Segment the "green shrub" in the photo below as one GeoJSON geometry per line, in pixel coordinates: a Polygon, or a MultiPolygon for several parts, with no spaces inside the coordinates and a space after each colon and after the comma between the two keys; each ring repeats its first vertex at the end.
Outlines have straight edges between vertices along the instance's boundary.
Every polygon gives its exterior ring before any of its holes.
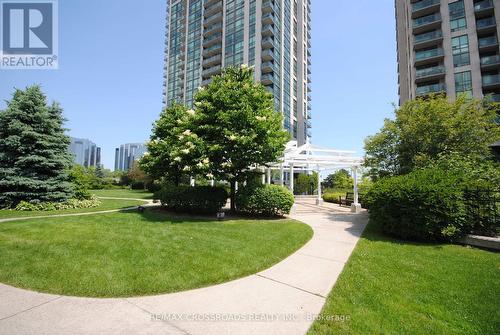
{"type": "Polygon", "coordinates": [[[236,197],[236,206],[238,211],[254,215],[275,216],[281,216],[289,213],[294,203],[294,196],[289,190],[284,187],[276,185],[261,185],[256,187],[245,187],[238,191],[236,197]]]}
{"type": "Polygon", "coordinates": [[[466,222],[466,213],[463,198],[463,187],[456,175],[438,167],[431,167],[401,176],[384,178],[375,183],[366,196],[365,200],[370,208],[370,219],[375,223],[380,225],[384,232],[404,239],[425,240],[453,240],[469,232],[470,228],[466,222]]]}
{"type": "Polygon", "coordinates": [[[145,188],[145,183],[142,181],[132,181],[130,184],[130,188],[133,190],[144,190],[145,188]]]}
{"type": "Polygon", "coordinates": [[[337,190],[328,189],[330,190],[326,190],[324,194],[322,195],[323,199],[326,202],[339,204],[339,197],[345,197],[346,195],[346,191],[340,191],[342,190],[335,191],[337,190]]]}
{"type": "Polygon", "coordinates": [[[159,191],[155,193],[155,199],[159,199],[162,205],[170,210],[177,212],[200,214],[213,214],[217,212],[226,204],[228,197],[227,191],[223,187],[200,186],[196,186],[192,187],[188,186],[184,186],[164,185],[159,191]]]}
{"type": "Polygon", "coordinates": [[[95,195],[91,195],[89,199],[79,200],[81,199],[69,199],[68,201],[59,203],[49,202],[36,203],[32,203],[25,201],[21,201],[13,210],[20,211],[44,211],[65,210],[69,209],[90,208],[99,206],[101,203],[95,195]]]}

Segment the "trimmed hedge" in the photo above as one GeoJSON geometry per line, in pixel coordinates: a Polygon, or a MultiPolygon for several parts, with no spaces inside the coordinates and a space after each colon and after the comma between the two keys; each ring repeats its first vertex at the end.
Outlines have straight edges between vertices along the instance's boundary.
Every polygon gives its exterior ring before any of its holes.
{"type": "Polygon", "coordinates": [[[470,228],[467,223],[462,184],[455,175],[436,167],[414,171],[406,175],[382,179],[374,184],[364,199],[370,207],[370,218],[374,223],[379,224],[384,232],[404,239],[419,240],[453,240],[469,232],[470,228]]]}
{"type": "Polygon", "coordinates": [[[325,202],[334,203],[338,204],[339,202],[339,198],[340,196],[344,197],[346,196],[346,192],[344,191],[333,191],[327,190],[322,196],[322,197],[325,202]]]}
{"type": "Polygon", "coordinates": [[[192,187],[188,186],[184,186],[164,185],[159,191],[155,193],[155,199],[160,200],[161,204],[168,209],[177,212],[197,214],[215,214],[226,204],[228,197],[227,191],[223,187],[197,186],[192,187]]]}
{"type": "Polygon", "coordinates": [[[289,190],[284,187],[276,185],[261,185],[256,187],[246,187],[238,191],[236,195],[236,207],[239,212],[255,215],[272,216],[282,216],[289,213],[294,203],[294,196],[289,190]]]}

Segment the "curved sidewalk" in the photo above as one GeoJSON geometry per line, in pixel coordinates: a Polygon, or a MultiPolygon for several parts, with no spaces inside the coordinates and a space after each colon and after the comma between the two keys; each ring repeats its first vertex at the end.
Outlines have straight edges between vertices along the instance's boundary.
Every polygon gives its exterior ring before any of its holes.
{"type": "Polygon", "coordinates": [[[296,213],[292,217],[310,225],[314,231],[314,236],[306,245],[284,260],[272,267],[259,273],[226,283],[209,287],[176,293],[147,297],[102,299],[70,297],[38,293],[0,284],[0,334],[219,334],[304,334],[313,322],[312,317],[320,312],[327,295],[335,283],[366,225],[367,213],[352,214],[327,204],[323,207],[318,207],[304,200],[298,200],[296,213]]]}

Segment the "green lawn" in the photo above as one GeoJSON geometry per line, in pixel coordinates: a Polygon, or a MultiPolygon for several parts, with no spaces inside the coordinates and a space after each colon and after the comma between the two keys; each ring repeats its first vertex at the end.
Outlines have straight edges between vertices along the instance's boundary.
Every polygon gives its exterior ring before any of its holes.
{"type": "Polygon", "coordinates": [[[147,199],[152,199],[154,195],[150,192],[142,190],[119,189],[105,189],[103,190],[91,190],[90,192],[100,197],[109,197],[124,198],[147,199]]]}
{"type": "Polygon", "coordinates": [[[66,210],[48,211],[24,211],[4,210],[0,210],[0,219],[40,216],[53,215],[63,214],[80,213],[92,212],[108,210],[125,208],[140,205],[145,203],[144,201],[136,200],[124,200],[104,199],[100,199],[101,205],[97,207],[90,208],[70,209],[66,210]]]}
{"type": "Polygon", "coordinates": [[[334,288],[330,294],[324,307],[322,321],[315,321],[308,334],[469,334],[500,334],[500,253],[455,245],[419,244],[407,243],[386,237],[380,234],[373,225],[369,225],[334,288]],[[325,321],[339,315],[347,316],[349,321],[325,321]]]}
{"type": "Polygon", "coordinates": [[[135,212],[122,212],[79,217],[70,217],[0,223],[0,282],[18,287],[59,294],[80,296],[109,297],[148,295],[185,290],[223,282],[245,276],[270,267],[295,251],[312,237],[312,228],[294,220],[248,220],[208,221],[188,219],[174,219],[156,210],[149,210],[142,214],[135,212]]]}

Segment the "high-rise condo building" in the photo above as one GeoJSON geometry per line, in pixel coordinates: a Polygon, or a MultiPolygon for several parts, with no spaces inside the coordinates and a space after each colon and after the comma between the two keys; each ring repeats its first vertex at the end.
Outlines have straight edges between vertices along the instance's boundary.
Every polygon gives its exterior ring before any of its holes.
{"type": "Polygon", "coordinates": [[[115,160],[114,171],[126,171],[130,169],[133,165],[134,161],[139,159],[146,153],[147,149],[146,145],[141,143],[129,143],[120,145],[120,147],[115,149],[115,160]]]}
{"type": "Polygon", "coordinates": [[[396,9],[400,105],[408,100],[434,93],[445,93],[452,101],[461,92],[479,99],[489,94],[496,101],[500,101],[500,59],[498,42],[500,22],[500,0],[395,0],[396,9]]]}
{"type": "Polygon", "coordinates": [[[284,128],[302,145],[310,135],[311,84],[310,21],[311,0],[168,0],[168,5],[165,61],[164,104],[168,106],[175,101],[191,106],[195,92],[199,87],[209,84],[212,76],[219,74],[224,67],[246,64],[255,68],[255,80],[261,82],[273,94],[276,110],[284,115],[284,128]]]}
{"type": "Polygon", "coordinates": [[[101,148],[91,141],[86,139],[75,138],[71,137],[71,142],[68,151],[73,154],[74,160],[75,163],[85,167],[95,167],[100,166],[101,162],[101,148]]]}

